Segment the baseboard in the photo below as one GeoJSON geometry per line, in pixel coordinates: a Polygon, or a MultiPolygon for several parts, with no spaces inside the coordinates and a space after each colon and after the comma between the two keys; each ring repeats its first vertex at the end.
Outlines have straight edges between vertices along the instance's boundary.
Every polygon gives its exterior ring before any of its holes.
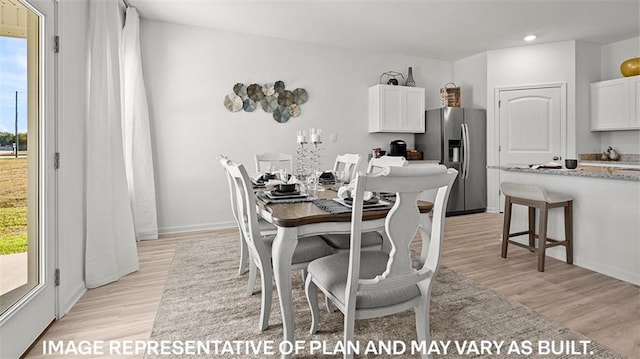
{"type": "Polygon", "coordinates": [[[215,223],[208,223],[195,225],[177,226],[159,228],[159,234],[164,235],[181,233],[198,232],[235,227],[237,224],[234,222],[219,222],[215,223]]]}
{"type": "Polygon", "coordinates": [[[493,207],[487,207],[486,210],[487,213],[499,213],[499,210],[493,207]]]}

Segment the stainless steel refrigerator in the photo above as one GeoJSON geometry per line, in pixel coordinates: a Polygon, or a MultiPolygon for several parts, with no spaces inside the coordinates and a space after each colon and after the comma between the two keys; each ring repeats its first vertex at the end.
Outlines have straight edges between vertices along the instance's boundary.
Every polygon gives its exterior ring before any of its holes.
{"type": "Polygon", "coordinates": [[[486,111],[482,109],[475,109],[450,107],[426,111],[426,133],[415,135],[415,146],[417,150],[422,151],[424,160],[436,160],[448,167],[455,168],[459,172],[450,193],[447,210],[447,215],[452,215],[485,212],[487,201],[486,139],[486,111]]]}

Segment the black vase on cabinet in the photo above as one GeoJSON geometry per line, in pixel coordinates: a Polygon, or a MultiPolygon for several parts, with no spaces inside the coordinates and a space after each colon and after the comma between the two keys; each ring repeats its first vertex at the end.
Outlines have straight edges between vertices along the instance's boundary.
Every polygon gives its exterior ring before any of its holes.
{"type": "Polygon", "coordinates": [[[412,67],[409,67],[408,70],[407,80],[405,82],[405,86],[411,87],[415,87],[415,81],[412,74],[412,67]]]}

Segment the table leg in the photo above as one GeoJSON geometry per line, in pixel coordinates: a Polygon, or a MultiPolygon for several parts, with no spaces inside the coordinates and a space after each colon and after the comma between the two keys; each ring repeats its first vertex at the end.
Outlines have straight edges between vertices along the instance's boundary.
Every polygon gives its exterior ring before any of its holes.
{"type": "Polygon", "coordinates": [[[291,284],[291,261],[297,242],[297,227],[278,227],[277,234],[274,240],[272,249],[273,265],[274,275],[278,293],[283,325],[283,340],[294,342],[294,327],[293,306],[291,284]]]}

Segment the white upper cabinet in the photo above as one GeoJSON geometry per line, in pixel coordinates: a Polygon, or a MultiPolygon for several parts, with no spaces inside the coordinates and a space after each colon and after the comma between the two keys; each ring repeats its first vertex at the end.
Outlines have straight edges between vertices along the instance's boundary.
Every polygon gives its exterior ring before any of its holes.
{"type": "Polygon", "coordinates": [[[630,127],[640,129],[640,76],[635,76],[630,78],[630,98],[631,104],[630,123],[630,127]]]}
{"type": "Polygon", "coordinates": [[[598,82],[591,84],[591,131],[597,131],[620,130],[629,130],[640,129],[640,76],[624,78],[598,82]]]}
{"type": "Polygon", "coordinates": [[[380,84],[369,88],[369,132],[425,133],[425,90],[422,88],[399,86],[387,85],[380,84]]]}

